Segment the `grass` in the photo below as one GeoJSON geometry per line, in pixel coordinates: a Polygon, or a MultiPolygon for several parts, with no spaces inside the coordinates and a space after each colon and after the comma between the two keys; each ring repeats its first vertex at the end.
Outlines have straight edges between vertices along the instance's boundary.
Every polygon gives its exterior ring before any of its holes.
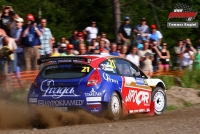
{"type": "Polygon", "coordinates": [[[167,105],[166,111],[170,111],[178,109],[177,107],[173,105],[169,105],[168,107],[167,105]]]}
{"type": "Polygon", "coordinates": [[[186,70],[181,78],[181,79],[184,84],[186,88],[192,88],[199,89],[200,87],[200,69],[195,69],[191,71],[190,70],[186,70]]]}
{"type": "Polygon", "coordinates": [[[157,78],[161,79],[165,84],[167,89],[169,89],[173,86],[175,85],[174,77],[172,76],[157,76],[157,78]]]}
{"type": "Polygon", "coordinates": [[[156,78],[158,78],[162,80],[163,80],[163,81],[165,84],[167,89],[169,89],[173,86],[179,86],[185,88],[189,88],[200,89],[200,69],[192,69],[194,70],[189,71],[191,70],[185,70],[183,74],[180,78],[176,76],[175,77],[173,76],[156,76],[156,78]]]}

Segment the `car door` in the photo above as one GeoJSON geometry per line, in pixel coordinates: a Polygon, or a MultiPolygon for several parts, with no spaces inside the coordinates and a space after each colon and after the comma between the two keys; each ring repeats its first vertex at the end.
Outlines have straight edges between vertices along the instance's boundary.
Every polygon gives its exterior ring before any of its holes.
{"type": "Polygon", "coordinates": [[[123,77],[122,97],[124,104],[129,113],[140,112],[144,112],[149,111],[150,104],[151,98],[151,88],[147,85],[146,84],[145,80],[141,77],[141,73],[138,67],[132,63],[127,60],[118,58],[116,58],[115,61],[119,72],[123,77]]]}

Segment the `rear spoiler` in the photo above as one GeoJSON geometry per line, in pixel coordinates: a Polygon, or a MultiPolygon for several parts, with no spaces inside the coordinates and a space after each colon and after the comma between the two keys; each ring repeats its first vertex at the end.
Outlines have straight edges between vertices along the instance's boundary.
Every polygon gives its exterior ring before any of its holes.
{"type": "Polygon", "coordinates": [[[55,57],[41,58],[37,60],[37,64],[40,65],[43,63],[46,63],[52,61],[56,61],[58,63],[59,62],[63,62],[65,61],[70,62],[68,61],[72,62],[77,61],[81,62],[79,61],[86,62],[89,64],[91,60],[92,59],[85,58],[85,57],[71,56],[65,56],[63,57],[55,57]]]}

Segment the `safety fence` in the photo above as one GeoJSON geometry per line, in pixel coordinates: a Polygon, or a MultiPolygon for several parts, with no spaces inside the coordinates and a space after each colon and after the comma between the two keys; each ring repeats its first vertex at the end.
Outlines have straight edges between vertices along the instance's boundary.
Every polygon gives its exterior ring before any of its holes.
{"type": "Polygon", "coordinates": [[[30,86],[30,85],[34,80],[38,74],[39,72],[39,70],[36,70],[32,71],[26,71],[14,73],[10,73],[6,76],[7,75],[1,75],[0,78],[0,90],[2,91],[13,92],[15,90],[22,90],[27,87],[25,86],[30,86]]]}

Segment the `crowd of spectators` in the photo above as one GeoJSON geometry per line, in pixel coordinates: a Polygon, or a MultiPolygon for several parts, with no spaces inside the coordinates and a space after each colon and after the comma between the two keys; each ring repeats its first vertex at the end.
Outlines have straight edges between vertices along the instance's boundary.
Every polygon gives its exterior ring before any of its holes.
{"type": "MultiPolygon", "coordinates": [[[[102,53],[115,56],[119,56],[127,59],[131,61],[141,68],[147,75],[152,76],[155,71],[169,71],[170,67],[170,53],[167,47],[167,43],[162,41],[163,36],[161,32],[157,30],[157,28],[155,24],[148,26],[145,18],[141,18],[141,23],[134,27],[130,25],[130,20],[129,16],[124,17],[124,21],[119,28],[118,32],[121,42],[110,42],[105,33],[99,33],[96,22],[92,20],[91,25],[80,31],[74,30],[71,37],[67,38],[63,36],[60,40],[56,40],[47,26],[47,19],[41,18],[39,22],[36,22],[34,16],[31,14],[27,14],[25,21],[15,12],[11,6],[4,6],[0,16],[0,73],[5,74],[9,72],[16,72],[19,68],[22,70],[36,70],[40,69],[37,64],[37,60],[38,58],[54,56],[65,56],[98,54],[102,53]]],[[[195,63],[195,67],[200,68],[200,41],[194,48],[189,38],[185,39],[180,39],[174,49],[174,66],[178,69],[186,69],[184,68],[192,69],[193,62],[195,63]]]]}

